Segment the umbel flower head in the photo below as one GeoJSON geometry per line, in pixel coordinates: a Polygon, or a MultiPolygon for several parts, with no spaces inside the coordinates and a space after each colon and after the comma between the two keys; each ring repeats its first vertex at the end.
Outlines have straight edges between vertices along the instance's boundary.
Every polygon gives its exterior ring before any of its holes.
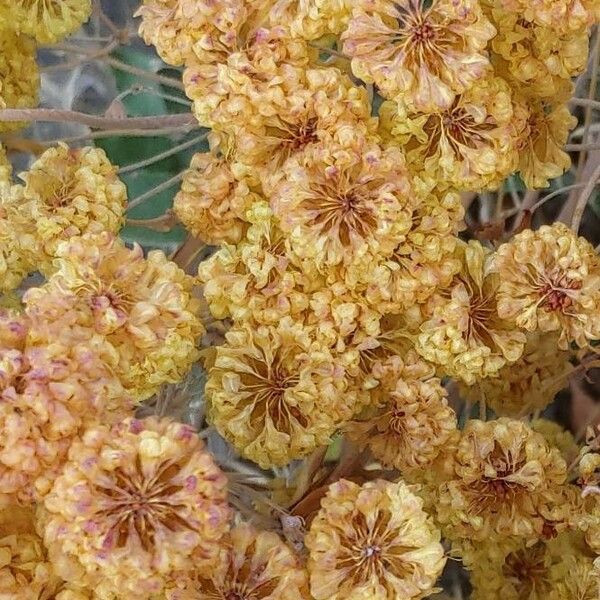
{"type": "Polygon", "coordinates": [[[291,248],[298,257],[308,260],[324,273],[330,273],[335,267],[357,269],[380,256],[389,256],[397,245],[403,240],[410,227],[411,205],[410,183],[403,169],[404,161],[402,154],[397,148],[382,149],[380,145],[368,138],[364,138],[351,145],[332,144],[306,149],[301,166],[292,166],[281,184],[274,192],[271,203],[275,215],[279,218],[281,229],[289,236],[291,248]]]}
{"type": "Polygon", "coordinates": [[[0,0],[0,25],[3,30],[12,29],[29,35],[35,38],[39,43],[50,44],[60,41],[76,30],[89,19],[92,9],[92,0],[0,0]]]}
{"type": "Polygon", "coordinates": [[[240,0],[220,0],[216,2],[209,0],[144,0],[135,16],[143,18],[138,31],[147,44],[153,44],[161,57],[166,63],[176,66],[183,65],[191,55],[193,47],[196,43],[204,47],[217,44],[230,45],[234,41],[238,29],[246,17],[245,3],[240,0]]]}
{"type": "MultiPolygon", "coordinates": [[[[38,66],[36,60],[36,46],[33,40],[26,35],[14,33],[12,26],[13,18],[11,17],[11,26],[0,27],[0,108],[31,108],[37,105],[40,83],[38,66]]],[[[2,21],[2,13],[12,12],[14,8],[13,0],[0,0],[0,25],[2,21]]],[[[24,127],[26,123],[0,122],[0,131],[8,131],[24,127]]]]}
{"type": "Polygon", "coordinates": [[[227,532],[230,513],[226,500],[226,478],[215,465],[197,435],[190,427],[163,419],[149,418],[144,420],[128,419],[111,428],[100,425],[90,428],[70,448],[69,459],[45,500],[39,524],[44,533],[44,540],[56,571],[74,586],[94,588],[98,597],[119,597],[146,599],[163,591],[166,578],[171,572],[210,564],[216,559],[221,538],[227,532]]]}
{"type": "Polygon", "coordinates": [[[431,298],[432,314],[422,325],[416,344],[417,351],[426,359],[438,365],[445,374],[457,377],[469,384],[479,379],[496,375],[503,366],[517,360],[522,354],[525,343],[525,335],[510,321],[500,318],[497,313],[496,296],[500,280],[499,274],[489,272],[491,255],[479,242],[472,241],[459,247],[458,251],[463,267],[448,290],[440,290],[431,298]]]}
{"type": "Polygon", "coordinates": [[[574,369],[569,360],[571,355],[568,351],[558,349],[558,333],[529,333],[523,354],[519,360],[502,368],[496,376],[481,380],[469,387],[462,386],[463,396],[475,403],[483,400],[498,416],[509,416],[517,418],[534,412],[543,410],[553,401],[556,394],[568,384],[568,376],[574,369]]]}
{"type": "Polygon", "coordinates": [[[51,565],[48,561],[42,540],[36,532],[34,525],[34,510],[12,506],[8,506],[0,510],[0,598],[8,600],[47,600],[52,599],[62,586],[61,581],[54,573],[51,565]]]}
{"type": "Polygon", "coordinates": [[[549,447],[542,436],[520,421],[502,418],[488,422],[473,420],[469,421],[463,432],[454,457],[453,474],[450,481],[442,485],[437,508],[437,517],[450,539],[469,539],[481,541],[494,535],[505,536],[517,536],[530,540],[539,539],[553,524],[547,523],[546,516],[550,517],[565,502],[560,489],[566,478],[566,463],[557,449],[549,447]]]}
{"type": "Polygon", "coordinates": [[[200,152],[194,155],[182,182],[181,189],[174,201],[174,209],[177,216],[190,233],[209,244],[236,243],[240,241],[248,226],[246,211],[261,198],[250,189],[246,181],[237,180],[227,160],[211,153],[200,152]]]}
{"type": "Polygon", "coordinates": [[[393,467],[403,472],[416,468],[424,468],[435,459],[456,428],[456,414],[447,404],[446,393],[437,377],[425,381],[405,379],[398,379],[395,387],[389,394],[388,402],[377,409],[366,409],[359,420],[352,422],[347,429],[350,437],[356,439],[361,446],[369,448],[375,458],[387,467],[393,467]]]}
{"type": "Polygon", "coordinates": [[[217,348],[214,364],[210,369],[205,392],[210,403],[210,418],[220,434],[233,444],[240,453],[265,468],[284,465],[294,459],[301,458],[320,446],[327,444],[339,425],[352,415],[356,398],[350,393],[346,393],[347,384],[343,364],[335,359],[324,341],[319,337],[317,328],[306,326],[285,317],[278,326],[257,326],[250,322],[235,324],[226,335],[226,342],[217,348]]]}
{"type": "Polygon", "coordinates": [[[383,128],[391,139],[402,146],[406,153],[408,169],[418,173],[426,173],[460,190],[478,191],[497,188],[516,167],[518,159],[514,124],[513,105],[509,86],[502,78],[491,76],[479,80],[476,85],[455,96],[452,102],[442,110],[438,109],[427,112],[411,110],[405,103],[385,102],[381,109],[383,128]]]}
{"type": "Polygon", "coordinates": [[[544,225],[538,231],[525,230],[500,247],[494,258],[494,268],[500,279],[497,293],[499,316],[530,332],[536,331],[547,332],[555,331],[559,333],[559,346],[566,350],[572,341],[580,347],[588,346],[590,340],[600,338],[600,262],[593,246],[562,223],[555,223],[550,226],[544,225]]]}
{"type": "Polygon", "coordinates": [[[402,481],[395,483],[379,480],[367,483],[362,486],[343,479],[331,485],[312,524],[305,540],[309,555],[308,566],[311,594],[317,600],[332,600],[369,598],[374,600],[415,599],[424,598],[435,591],[433,587],[445,564],[444,550],[440,543],[440,534],[422,508],[422,502],[402,481]]]}
{"type": "Polygon", "coordinates": [[[109,348],[103,346],[101,340],[71,341],[67,344],[53,339],[40,346],[31,345],[28,333],[29,323],[24,316],[2,311],[0,315],[0,500],[27,503],[45,493],[65,458],[70,443],[86,424],[99,420],[108,424],[121,420],[133,410],[134,402],[125,392],[119,380],[114,377],[115,359],[109,348]]]}
{"type": "Polygon", "coordinates": [[[51,274],[58,244],[62,241],[90,232],[108,231],[116,234],[124,223],[124,211],[127,200],[127,189],[117,176],[117,169],[108,160],[103,150],[90,147],[72,150],[63,143],[44,152],[28,171],[20,174],[23,184],[12,187],[9,200],[6,205],[7,217],[17,231],[20,254],[25,257],[31,271],[39,270],[47,276],[51,274]]]}
{"type": "Polygon", "coordinates": [[[119,358],[115,371],[125,387],[139,398],[148,398],[162,383],[179,381],[197,357],[196,341],[204,330],[197,315],[199,302],[192,296],[192,280],[160,251],[150,251],[146,259],[140,246],[129,249],[111,234],[106,232],[96,235],[87,235],[60,244],[57,250],[57,271],[42,287],[29,289],[25,299],[26,309],[33,321],[35,334],[41,341],[67,335],[77,338],[98,335],[110,344],[119,358]]]}
{"type": "Polygon", "coordinates": [[[184,573],[174,574],[172,583],[167,586],[166,600],[212,600],[217,598],[243,600],[303,600],[308,597],[305,592],[307,581],[306,573],[298,556],[273,532],[258,530],[250,524],[242,523],[232,528],[231,532],[222,540],[217,566],[209,570],[197,568],[184,573]]]}
{"type": "Polygon", "coordinates": [[[368,83],[375,83],[387,99],[401,99],[419,111],[450,107],[455,94],[463,92],[491,69],[485,49],[488,41],[494,36],[495,30],[483,13],[478,2],[474,0],[455,2],[451,0],[434,0],[430,2],[423,0],[358,0],[348,27],[342,36],[344,51],[352,60],[353,73],[368,83]]]}

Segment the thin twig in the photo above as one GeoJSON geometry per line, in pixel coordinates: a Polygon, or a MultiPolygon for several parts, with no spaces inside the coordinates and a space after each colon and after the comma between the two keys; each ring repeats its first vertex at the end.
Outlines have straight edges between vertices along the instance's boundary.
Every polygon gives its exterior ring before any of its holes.
{"type": "Polygon", "coordinates": [[[119,169],[119,174],[126,174],[143,168],[161,161],[167,158],[185,150],[197,144],[206,139],[208,133],[206,133],[193,139],[178,145],[152,157],[123,167],[119,169]]]}
{"type": "Polygon", "coordinates": [[[55,109],[6,109],[0,110],[0,122],[42,121],[47,122],[76,122],[97,129],[129,129],[133,128],[153,130],[159,127],[173,127],[189,125],[194,122],[194,116],[190,113],[144,117],[108,118],[75,111],[55,109]]]}
{"type": "Polygon", "coordinates": [[[141,204],[148,199],[149,199],[178,184],[183,178],[185,174],[185,170],[178,174],[134,199],[129,202],[126,211],[130,211],[141,204]]]}
{"type": "Polygon", "coordinates": [[[583,215],[589,199],[600,177],[600,165],[598,165],[592,174],[590,179],[585,186],[579,197],[573,213],[573,216],[571,222],[571,227],[576,234],[579,230],[583,215]]]}
{"type": "Polygon", "coordinates": [[[549,194],[544,197],[531,207],[530,211],[533,213],[539,209],[543,205],[548,201],[561,194],[572,190],[579,189],[585,187],[586,183],[579,183],[566,186],[555,191],[549,194]]]}
{"type": "Polygon", "coordinates": [[[44,72],[50,72],[75,68],[86,62],[100,59],[107,56],[120,45],[120,41],[114,38],[108,45],[103,48],[94,51],[88,54],[84,58],[74,61],[70,61],[47,66],[41,69],[44,72]]]}

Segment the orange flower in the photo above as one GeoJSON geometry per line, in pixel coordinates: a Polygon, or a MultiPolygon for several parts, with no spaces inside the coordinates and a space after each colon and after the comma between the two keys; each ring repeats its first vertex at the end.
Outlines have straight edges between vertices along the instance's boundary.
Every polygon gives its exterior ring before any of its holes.
{"type": "Polygon", "coordinates": [[[421,0],[360,0],[355,8],[347,30],[343,34],[344,52],[352,58],[352,69],[355,75],[369,83],[375,83],[387,99],[401,99],[418,110],[425,110],[450,107],[455,94],[463,92],[491,69],[485,50],[487,43],[495,34],[495,30],[485,16],[476,0],[456,2],[449,0],[435,0],[428,2],[421,0]]]}
{"type": "Polygon", "coordinates": [[[128,419],[110,429],[100,425],[90,428],[70,448],[69,459],[45,500],[40,522],[45,542],[56,571],[66,580],[76,585],[93,587],[99,597],[121,597],[146,599],[162,591],[167,577],[174,570],[191,569],[194,564],[210,564],[216,559],[221,538],[227,532],[230,513],[226,501],[226,478],[215,465],[194,431],[187,426],[150,417],[144,420],[128,419]]]}
{"type": "Polygon", "coordinates": [[[422,503],[403,482],[393,483],[381,480],[366,483],[362,486],[343,479],[331,485],[312,524],[305,540],[309,553],[308,565],[311,593],[316,600],[331,600],[369,598],[375,600],[420,599],[434,592],[433,586],[445,563],[444,552],[440,542],[440,535],[422,509],[422,503]]]}
{"type": "Polygon", "coordinates": [[[258,600],[302,600],[308,596],[303,592],[306,586],[306,575],[299,559],[275,533],[257,530],[250,524],[243,523],[233,528],[228,536],[222,541],[217,566],[210,570],[197,569],[175,575],[173,583],[168,586],[165,600],[207,600],[217,598],[250,598],[258,600]]]}

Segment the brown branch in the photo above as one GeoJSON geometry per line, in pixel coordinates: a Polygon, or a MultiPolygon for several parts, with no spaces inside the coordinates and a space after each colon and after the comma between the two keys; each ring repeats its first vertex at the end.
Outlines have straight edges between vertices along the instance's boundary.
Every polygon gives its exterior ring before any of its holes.
{"type": "Polygon", "coordinates": [[[49,122],[76,122],[97,129],[130,129],[134,128],[146,130],[152,130],[162,127],[176,127],[190,125],[195,121],[191,113],[147,117],[111,118],[97,116],[69,110],[47,109],[39,109],[6,109],[0,110],[0,122],[42,121],[49,122]]]}

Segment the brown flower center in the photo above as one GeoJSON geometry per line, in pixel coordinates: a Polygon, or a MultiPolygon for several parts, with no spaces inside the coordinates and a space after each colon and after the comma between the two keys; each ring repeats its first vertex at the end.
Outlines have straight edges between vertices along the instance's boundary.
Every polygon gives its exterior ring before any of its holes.
{"type": "Polygon", "coordinates": [[[520,551],[509,554],[506,558],[502,569],[504,576],[515,586],[520,598],[532,598],[534,594],[538,594],[549,592],[551,587],[547,578],[548,574],[547,568],[545,562],[545,553],[543,545],[539,545],[526,551],[520,551]]]}
{"type": "Polygon", "coordinates": [[[544,307],[547,312],[558,311],[564,312],[573,305],[575,292],[582,288],[582,281],[569,279],[564,273],[554,277],[545,278],[537,285],[540,298],[540,306],[544,307]]]}
{"type": "Polygon", "coordinates": [[[137,536],[144,550],[150,552],[154,550],[157,531],[162,528],[172,531],[194,529],[180,512],[182,507],[173,501],[173,497],[183,489],[183,485],[175,482],[174,478],[185,465],[172,462],[166,462],[158,466],[150,476],[143,470],[139,457],[133,469],[116,468],[111,474],[110,482],[97,486],[97,492],[102,499],[100,503],[101,509],[95,514],[99,518],[108,520],[110,526],[103,543],[105,548],[124,547],[132,535],[137,536]]]}

